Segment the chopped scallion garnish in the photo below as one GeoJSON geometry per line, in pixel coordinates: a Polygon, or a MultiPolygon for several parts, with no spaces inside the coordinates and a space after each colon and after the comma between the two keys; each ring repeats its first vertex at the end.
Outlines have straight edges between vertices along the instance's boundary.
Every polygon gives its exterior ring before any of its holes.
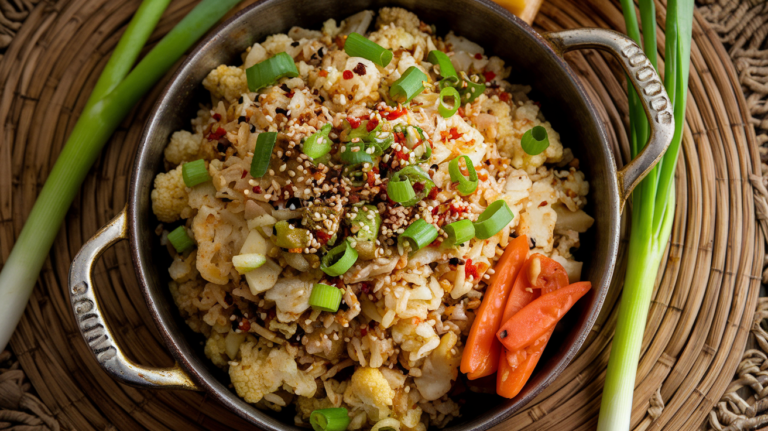
{"type": "Polygon", "coordinates": [[[438,231],[434,226],[428,223],[423,219],[416,219],[398,238],[398,245],[401,246],[407,241],[411,247],[411,252],[415,252],[432,243],[438,236],[438,231]]]}
{"type": "Polygon", "coordinates": [[[340,289],[336,287],[318,283],[314,285],[308,302],[311,307],[318,310],[334,313],[338,311],[341,300],[343,295],[340,289]]]}
{"type": "Polygon", "coordinates": [[[327,408],[313,411],[310,416],[310,423],[314,430],[315,431],[341,431],[345,430],[351,421],[349,417],[347,409],[343,408],[327,408]]]}
{"type": "Polygon", "coordinates": [[[461,104],[461,101],[459,93],[454,87],[446,87],[441,89],[439,99],[438,111],[443,118],[448,118],[454,115],[458,110],[461,104]],[[446,103],[445,98],[452,98],[452,106],[449,107],[446,103]]]}
{"type": "Polygon", "coordinates": [[[244,274],[260,267],[266,263],[266,258],[264,255],[257,253],[252,253],[248,254],[237,255],[232,257],[232,262],[235,268],[240,274],[244,274]]]}
{"type": "Polygon", "coordinates": [[[304,141],[303,148],[304,154],[313,159],[319,158],[330,152],[332,146],[332,142],[329,137],[329,134],[332,128],[332,123],[326,123],[317,132],[310,136],[304,141]]]}
{"type": "Polygon", "coordinates": [[[350,144],[348,144],[346,149],[347,150],[341,153],[340,158],[343,163],[349,166],[355,166],[360,165],[364,163],[373,163],[371,155],[365,151],[365,145],[354,146],[350,144]],[[354,148],[357,151],[353,151],[354,148]]]}
{"type": "Polygon", "coordinates": [[[478,188],[478,177],[471,159],[466,154],[453,159],[449,164],[449,172],[452,183],[458,182],[457,189],[462,196],[466,196],[471,194],[478,188]],[[465,164],[470,178],[466,178],[461,171],[459,164],[460,159],[464,159],[465,164]]]}
{"type": "Polygon", "coordinates": [[[347,36],[347,37],[344,47],[345,52],[351,57],[361,57],[370,61],[382,67],[386,67],[391,61],[393,57],[392,51],[386,49],[363,36],[354,32],[347,36]]]}
{"type": "Polygon", "coordinates": [[[176,250],[179,254],[183,252],[194,245],[194,241],[189,237],[184,226],[179,226],[168,234],[168,239],[171,244],[176,250]]]}
{"type": "Polygon", "coordinates": [[[458,90],[461,96],[461,104],[471,103],[485,91],[486,87],[484,84],[476,83],[468,79],[463,81],[458,86],[458,90]]]}
{"type": "Polygon", "coordinates": [[[403,203],[409,201],[415,197],[415,192],[409,180],[405,177],[393,176],[389,181],[387,188],[387,194],[391,200],[397,203],[403,203]]]}
{"type": "Polygon", "coordinates": [[[544,151],[549,147],[549,143],[547,130],[541,126],[536,126],[524,133],[521,140],[521,145],[524,152],[532,156],[538,155],[544,151]]]}
{"type": "Polygon", "coordinates": [[[406,103],[419,94],[424,90],[423,82],[428,81],[428,77],[416,66],[410,66],[398,80],[394,82],[390,88],[390,96],[395,102],[402,103],[406,103]]]}
{"type": "Polygon", "coordinates": [[[190,188],[207,181],[211,179],[206,167],[204,159],[199,159],[192,162],[185,163],[182,167],[182,177],[186,186],[190,188]]]}
{"type": "Polygon", "coordinates": [[[434,185],[434,183],[426,172],[417,166],[411,165],[393,173],[390,178],[387,189],[390,199],[407,207],[415,205],[429,194],[434,185]],[[420,191],[416,193],[414,185],[418,183],[422,186],[420,191]],[[404,183],[408,185],[399,185],[404,183]],[[407,199],[406,196],[412,196],[407,199]]]}
{"type": "Polygon", "coordinates": [[[500,231],[505,227],[513,220],[514,215],[505,200],[500,199],[490,204],[480,215],[474,225],[476,238],[481,239],[488,239],[500,231]]]}
{"type": "Polygon", "coordinates": [[[246,69],[246,75],[248,86],[250,91],[256,91],[273,84],[283,77],[295,77],[300,76],[292,57],[285,52],[281,52],[272,57],[246,69]]]}
{"type": "Polygon", "coordinates": [[[262,178],[267,172],[277,136],[277,132],[263,132],[258,135],[251,166],[250,174],[255,178],[262,178]]]}
{"type": "Polygon", "coordinates": [[[343,243],[330,250],[326,255],[322,257],[320,269],[329,276],[336,277],[342,275],[348,271],[354,264],[358,257],[358,252],[352,247],[350,245],[348,241],[343,241],[343,243]]]}
{"type": "Polygon", "coordinates": [[[443,78],[458,78],[457,73],[451,62],[449,57],[441,51],[437,50],[431,50],[428,56],[428,60],[430,63],[438,65],[440,72],[440,76],[443,78]]]}
{"type": "Polygon", "coordinates": [[[459,245],[475,237],[475,229],[473,224],[470,220],[464,219],[447,225],[443,229],[448,235],[448,239],[443,243],[447,246],[459,245]]]}

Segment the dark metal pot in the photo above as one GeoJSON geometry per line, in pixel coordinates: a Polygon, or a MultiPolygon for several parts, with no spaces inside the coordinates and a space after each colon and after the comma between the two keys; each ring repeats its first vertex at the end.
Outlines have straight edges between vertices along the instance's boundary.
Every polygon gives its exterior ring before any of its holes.
{"type": "Polygon", "coordinates": [[[541,102],[545,116],[561,134],[564,145],[573,149],[591,186],[587,210],[597,221],[582,240],[584,279],[591,281],[594,289],[568,313],[567,330],[556,332],[531,379],[517,397],[510,401],[494,395],[473,394],[462,409],[462,417],[451,424],[449,430],[485,430],[511,416],[551,383],[564,369],[578,351],[598,315],[611,280],[618,251],[621,212],[627,196],[642,177],[653,167],[669,144],[674,128],[670,102],[654,69],[634,42],[613,31],[594,29],[571,30],[541,35],[489,0],[264,0],[238,13],[198,46],[176,73],[158,101],[143,134],[131,179],[130,200],[125,210],[85,245],[72,264],[69,283],[72,306],[81,332],[98,361],[110,375],[129,384],[153,388],[177,388],[203,391],[261,429],[275,430],[295,429],[290,416],[278,417],[249,405],[228,388],[227,376],[211,364],[202,353],[199,342],[180,317],[168,291],[168,257],[153,231],[158,224],[151,211],[150,193],[155,175],[162,169],[164,148],[172,132],[186,127],[203,98],[202,80],[215,66],[239,62],[239,55],[249,46],[271,34],[285,32],[294,25],[316,29],[329,17],[339,20],[362,10],[399,5],[414,12],[427,23],[436,23],[440,35],[452,30],[486,48],[514,68],[509,81],[533,86],[532,98],[541,102]],[[166,370],[144,367],[127,360],[117,345],[98,305],[90,274],[93,263],[110,245],[127,238],[140,286],[158,329],[178,365],[166,370]],[[561,57],[568,49],[598,48],[615,55],[641,93],[644,109],[650,120],[652,133],[645,151],[621,171],[617,171],[604,127],[574,72],[561,57]]]}

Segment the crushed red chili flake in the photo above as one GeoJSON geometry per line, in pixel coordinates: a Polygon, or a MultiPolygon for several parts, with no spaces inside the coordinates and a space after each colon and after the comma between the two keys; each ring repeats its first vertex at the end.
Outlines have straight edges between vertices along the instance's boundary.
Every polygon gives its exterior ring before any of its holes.
{"type": "Polygon", "coordinates": [[[350,203],[354,204],[359,202],[360,200],[359,196],[356,194],[351,194],[349,197],[349,199],[350,203]]]}
{"type": "Polygon", "coordinates": [[[218,127],[218,129],[214,132],[209,133],[207,139],[210,141],[218,140],[219,139],[226,135],[226,131],[223,127],[218,127]]]}
{"type": "Polygon", "coordinates": [[[542,201],[539,205],[539,207],[542,207],[547,205],[549,203],[546,201],[542,201]]]}
{"type": "Polygon", "coordinates": [[[506,102],[510,100],[511,96],[510,93],[505,92],[501,92],[499,95],[499,99],[502,101],[506,102]]]}
{"type": "Polygon", "coordinates": [[[352,79],[354,76],[352,71],[348,70],[344,70],[343,73],[343,79],[348,80],[352,79]]]}
{"type": "Polygon", "coordinates": [[[475,59],[481,60],[483,57],[484,56],[480,53],[476,53],[474,57],[475,57],[475,59]]]}
{"type": "Polygon", "coordinates": [[[413,184],[413,190],[418,193],[419,192],[423,191],[425,187],[423,183],[418,182],[413,184]]]}
{"type": "Polygon", "coordinates": [[[243,332],[247,332],[251,329],[251,325],[249,320],[244,318],[240,321],[237,329],[238,329],[243,332]]]}
{"type": "Polygon", "coordinates": [[[375,176],[373,172],[372,171],[368,171],[370,172],[367,172],[367,184],[371,187],[373,187],[375,184],[375,176]]]}
{"type": "Polygon", "coordinates": [[[442,240],[438,239],[436,239],[431,243],[430,242],[429,247],[440,247],[442,243],[442,240]]]}
{"type": "Polygon", "coordinates": [[[398,159],[405,160],[409,160],[409,156],[403,152],[401,151],[396,151],[395,154],[398,159]]]}
{"type": "Polygon", "coordinates": [[[247,176],[248,172],[244,170],[241,176],[241,179],[243,179],[247,176]]]}
{"type": "Polygon", "coordinates": [[[361,328],[361,336],[366,336],[368,331],[367,332],[367,328],[361,328]]]}
{"type": "Polygon", "coordinates": [[[289,98],[292,98],[294,95],[295,94],[294,91],[291,91],[285,95],[289,98]]]}
{"type": "Polygon", "coordinates": [[[369,132],[373,131],[377,126],[378,126],[379,122],[378,118],[374,118],[370,120],[369,120],[367,124],[366,125],[366,130],[369,132]]]}
{"type": "Polygon", "coordinates": [[[437,196],[441,190],[440,188],[435,186],[430,191],[427,197],[430,199],[436,199],[437,196]]]}
{"type": "Polygon", "coordinates": [[[214,113],[212,116],[213,119],[217,121],[221,120],[221,115],[218,113],[214,113]]]}
{"type": "Polygon", "coordinates": [[[465,275],[467,278],[471,276],[475,278],[475,279],[479,278],[478,270],[477,266],[473,264],[471,259],[467,259],[465,265],[465,275]]]}
{"type": "Polygon", "coordinates": [[[355,129],[359,127],[361,123],[361,121],[359,118],[348,116],[346,120],[348,120],[347,121],[353,129],[355,129]]]}
{"type": "Polygon", "coordinates": [[[314,235],[322,245],[328,242],[332,236],[324,231],[317,231],[313,233],[315,234],[314,235]]]}
{"type": "Polygon", "coordinates": [[[458,113],[460,117],[465,117],[465,113],[463,107],[459,107],[458,109],[458,113]]]}
{"type": "Polygon", "coordinates": [[[357,74],[358,75],[362,76],[366,75],[366,67],[363,63],[359,63],[353,68],[353,72],[357,74]]]}
{"type": "Polygon", "coordinates": [[[326,77],[328,76],[328,72],[325,70],[320,70],[318,73],[319,76],[322,77],[326,77]]]}
{"type": "Polygon", "coordinates": [[[254,193],[258,193],[258,194],[262,193],[262,190],[260,186],[254,186],[252,189],[254,193]]]}
{"type": "Polygon", "coordinates": [[[454,127],[450,129],[450,134],[451,138],[455,140],[460,138],[463,135],[458,132],[456,127],[454,127]]]}
{"type": "Polygon", "coordinates": [[[371,292],[371,287],[369,283],[365,282],[361,283],[361,292],[367,294],[371,292]]]}
{"type": "Polygon", "coordinates": [[[395,110],[388,113],[385,116],[386,119],[391,121],[396,119],[402,116],[406,113],[405,109],[400,108],[402,109],[395,110]]]}
{"type": "Polygon", "coordinates": [[[496,76],[497,75],[493,72],[491,71],[487,71],[483,73],[486,82],[492,81],[496,76]]]}

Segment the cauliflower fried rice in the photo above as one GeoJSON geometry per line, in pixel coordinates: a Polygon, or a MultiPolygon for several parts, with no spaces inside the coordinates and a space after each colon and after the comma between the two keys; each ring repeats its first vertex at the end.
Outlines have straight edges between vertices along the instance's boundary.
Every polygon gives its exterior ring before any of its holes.
{"type": "Polygon", "coordinates": [[[458,378],[462,349],[496,262],[513,236],[527,234],[532,253],[541,253],[561,263],[572,280],[579,280],[582,265],[570,253],[594,220],[583,211],[589,187],[576,159],[541,114],[538,104],[527,97],[530,88],[506,82],[511,70],[500,58],[486,55],[482,47],[452,33],[440,38],[413,14],[400,8],[382,8],[376,16],[368,10],[339,23],[328,20],[319,32],[296,27],[255,44],[242,55],[242,66],[220,65],[202,81],[213,103],[200,109],[189,130],[174,132],[165,150],[166,172],[157,175],[151,197],[164,245],[173,226],[183,225],[196,246],[180,254],[171,246],[170,291],[189,328],[206,336],[205,356],[228,373],[238,396],[262,409],[295,409],[295,424],[308,425],[311,411],[342,406],[350,412],[349,429],[381,429],[420,430],[443,427],[461,414],[461,396],[450,396],[458,378]],[[447,119],[438,113],[438,69],[427,61],[427,53],[436,49],[446,53],[459,74],[486,84],[485,92],[447,119]],[[509,224],[487,240],[474,238],[459,246],[445,247],[445,226],[460,219],[476,220],[489,204],[502,198],[515,216],[509,224]],[[418,166],[434,184],[417,204],[407,207],[393,203],[387,196],[388,175],[407,166],[418,166]],[[339,154],[361,139],[352,137],[362,126],[394,141],[352,178],[339,160],[339,154]],[[249,91],[246,69],[284,51],[293,58],[300,76],[284,78],[256,92],[249,91]],[[343,49],[345,35],[355,30],[395,54],[386,68],[360,57],[350,57],[343,49]],[[406,105],[389,103],[389,88],[412,65],[430,77],[425,89],[406,105]],[[332,247],[348,240],[360,257],[343,275],[333,278],[321,270],[322,258],[332,247]],[[462,197],[450,179],[449,161],[467,154],[478,175],[477,191],[462,197]],[[438,239],[414,253],[397,238],[419,218],[438,229],[438,239]],[[258,179],[249,174],[259,134],[278,132],[267,173],[258,179]],[[317,283],[338,287],[344,293],[337,313],[310,307],[310,294],[317,283]],[[322,161],[309,159],[301,150],[306,139],[330,123],[331,153],[322,161]],[[521,136],[535,125],[545,127],[551,145],[543,152],[532,157],[521,148],[521,136]],[[203,158],[212,181],[186,188],[181,165],[203,158]],[[265,265],[241,275],[232,263],[233,256],[258,252],[268,257],[265,265]],[[358,234],[373,229],[367,241],[358,234]],[[375,219],[380,221],[377,232],[369,221],[375,219]],[[373,20],[376,31],[364,33],[373,20]]]}

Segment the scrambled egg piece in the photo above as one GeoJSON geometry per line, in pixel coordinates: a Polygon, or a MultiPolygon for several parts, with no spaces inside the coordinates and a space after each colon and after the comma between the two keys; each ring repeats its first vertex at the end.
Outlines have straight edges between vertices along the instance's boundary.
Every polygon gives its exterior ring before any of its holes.
{"type": "Polygon", "coordinates": [[[239,98],[241,94],[248,92],[247,78],[244,69],[234,66],[220,65],[209,73],[207,77],[203,80],[203,86],[216,98],[223,98],[231,102],[235,101],[239,98]]]}
{"type": "Polygon", "coordinates": [[[266,343],[260,341],[258,345],[252,342],[246,342],[240,346],[241,361],[231,363],[229,372],[232,383],[238,395],[250,403],[257,403],[267,394],[274,392],[281,388],[292,391],[296,394],[307,397],[313,397],[317,388],[315,381],[313,377],[299,370],[293,356],[286,351],[284,347],[268,347],[266,343]]]}
{"type": "Polygon", "coordinates": [[[160,221],[168,223],[173,222],[179,219],[182,212],[187,206],[188,197],[182,174],[182,166],[178,166],[177,168],[167,173],[159,173],[154,180],[154,189],[151,194],[152,205],[153,211],[160,221]]]}
{"type": "Polygon", "coordinates": [[[375,407],[379,410],[380,417],[385,417],[389,412],[389,408],[393,403],[395,392],[390,386],[387,380],[380,370],[376,368],[362,367],[356,370],[352,376],[350,386],[344,391],[344,401],[352,405],[356,404],[355,397],[367,405],[375,407]]]}
{"type": "Polygon", "coordinates": [[[225,337],[213,330],[210,337],[206,341],[204,352],[207,357],[217,366],[222,367],[226,366],[229,358],[226,353],[226,348],[225,337]]]}
{"type": "Polygon", "coordinates": [[[456,379],[458,375],[458,367],[461,361],[461,353],[460,349],[454,349],[459,339],[454,332],[448,331],[442,338],[439,345],[425,361],[422,371],[422,377],[413,378],[416,386],[423,398],[430,401],[438,399],[447,393],[451,388],[451,381],[456,379]]]}
{"type": "Polygon", "coordinates": [[[193,134],[188,131],[183,130],[175,132],[172,136],[169,143],[165,150],[165,158],[171,163],[176,165],[195,160],[202,142],[202,136],[199,134],[193,134]]]}

